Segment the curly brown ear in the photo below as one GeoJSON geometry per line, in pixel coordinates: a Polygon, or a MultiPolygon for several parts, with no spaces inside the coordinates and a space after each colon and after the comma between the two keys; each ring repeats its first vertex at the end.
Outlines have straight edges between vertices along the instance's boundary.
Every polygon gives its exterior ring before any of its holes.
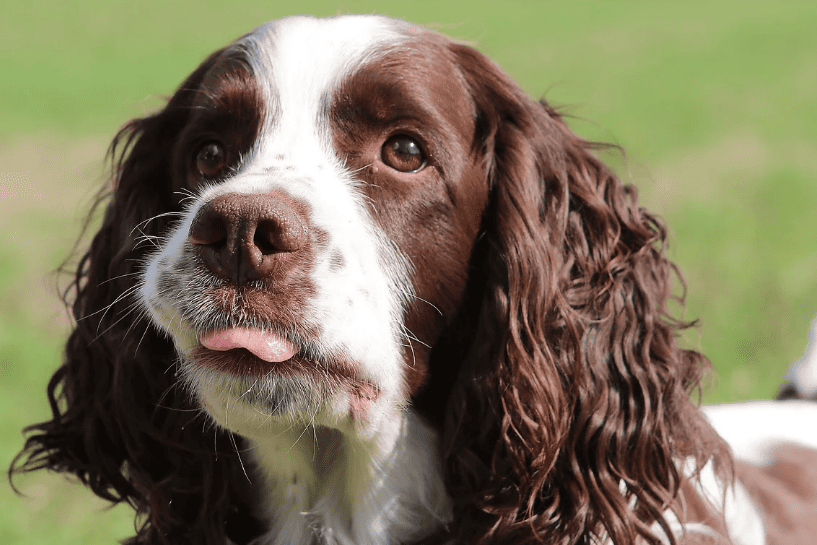
{"type": "Polygon", "coordinates": [[[137,274],[154,238],[166,232],[178,209],[178,196],[173,196],[173,147],[189,116],[192,100],[217,52],[186,80],[160,113],[132,121],[119,132],[109,149],[115,169],[111,192],[98,199],[105,207],[104,217],[87,253],[80,259],[65,301],[73,300],[72,310],[76,325],[66,344],[64,362],[50,380],[47,391],[53,419],[27,428],[28,439],[9,470],[9,474],[46,468],[74,474],[101,497],[112,502],[129,502],[145,516],[138,538],[139,543],[223,543],[224,523],[232,478],[222,474],[232,470],[233,448],[225,448],[223,454],[214,443],[213,431],[205,432],[185,394],[175,388],[173,345],[158,334],[138,315],[133,298],[137,285],[137,274]],[[207,535],[198,535],[199,529],[207,529],[207,535]],[[218,466],[213,459],[222,457],[218,466]]]}
{"type": "Polygon", "coordinates": [[[465,46],[453,46],[478,106],[476,143],[490,168],[491,202],[483,222],[483,235],[472,262],[476,280],[470,293],[471,310],[480,317],[456,336],[473,339],[448,402],[443,438],[447,484],[455,505],[454,521],[471,521],[455,531],[461,542],[584,543],[606,535],[613,543],[661,543],[650,528],[656,521],[672,536],[662,515],[678,492],[680,477],[675,461],[692,456],[700,465],[721,450],[720,441],[688,398],[697,386],[709,362],[699,353],[677,347],[676,336],[687,325],[672,318],[665,308],[677,270],[665,255],[666,230],[659,220],[637,205],[636,189],[624,185],[591,151],[600,146],[578,139],[548,105],[530,100],[506,75],[480,54],[465,46]]]}

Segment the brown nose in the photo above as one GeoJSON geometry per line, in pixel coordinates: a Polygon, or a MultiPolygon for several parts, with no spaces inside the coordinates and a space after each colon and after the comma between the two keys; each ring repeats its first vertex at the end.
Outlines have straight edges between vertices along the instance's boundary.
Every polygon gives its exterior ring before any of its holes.
{"type": "Polygon", "coordinates": [[[238,285],[265,278],[291,254],[304,247],[308,239],[308,227],[301,217],[292,207],[279,197],[267,194],[244,194],[232,193],[217,197],[200,208],[193,220],[188,239],[208,269],[217,276],[231,280],[238,285]]]}

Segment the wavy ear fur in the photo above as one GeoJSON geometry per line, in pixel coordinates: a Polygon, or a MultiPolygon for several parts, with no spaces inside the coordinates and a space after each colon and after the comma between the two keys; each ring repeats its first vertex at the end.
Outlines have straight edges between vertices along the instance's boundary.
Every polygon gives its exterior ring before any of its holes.
{"type": "Polygon", "coordinates": [[[445,415],[443,444],[447,485],[455,504],[454,521],[468,521],[454,531],[462,542],[575,544],[594,542],[593,537],[608,536],[615,544],[631,544],[639,537],[654,545],[661,542],[649,529],[656,520],[671,535],[662,515],[678,492],[680,478],[677,461],[690,457],[700,465],[725,448],[688,397],[697,386],[709,362],[699,353],[677,347],[678,332],[689,325],[673,319],[666,310],[674,276],[684,283],[665,253],[666,229],[657,218],[638,206],[635,188],[622,185],[611,171],[591,153],[598,145],[578,139],[550,106],[530,100],[500,69],[476,51],[461,45],[453,46],[477,104],[476,152],[485,158],[491,184],[490,206],[483,220],[483,234],[472,261],[473,280],[464,313],[478,316],[447,337],[472,340],[449,398],[445,415]]]}
{"type": "Polygon", "coordinates": [[[189,117],[192,100],[206,72],[219,55],[217,51],[194,72],[159,113],[132,121],[118,133],[109,150],[115,169],[111,192],[102,196],[98,202],[106,206],[104,217],[88,252],[81,258],[66,296],[67,305],[70,299],[76,325],[67,342],[63,364],[55,373],[47,388],[53,419],[28,427],[25,447],[12,464],[9,474],[45,468],[74,474],[98,495],[112,502],[130,502],[144,517],[135,539],[142,543],[224,543],[224,526],[236,484],[247,480],[229,476],[236,467],[234,449],[218,432],[206,428],[187,399],[187,394],[177,389],[174,368],[175,352],[171,342],[157,334],[144,319],[135,325],[133,297],[138,271],[155,238],[166,231],[178,210],[178,195],[173,195],[172,152],[177,136],[189,117]]]}

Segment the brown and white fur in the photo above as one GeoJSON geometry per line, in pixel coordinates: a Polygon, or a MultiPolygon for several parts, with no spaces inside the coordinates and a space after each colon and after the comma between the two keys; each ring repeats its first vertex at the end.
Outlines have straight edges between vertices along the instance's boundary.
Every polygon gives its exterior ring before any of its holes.
{"type": "Polygon", "coordinates": [[[115,175],[101,228],[76,272],[73,299],[77,325],[66,347],[66,359],[49,386],[54,420],[33,426],[16,469],[50,468],[74,473],[105,499],[131,502],[141,514],[136,543],[376,545],[401,543],[735,543],[812,543],[817,533],[780,538],[789,516],[780,472],[805,491],[798,498],[813,510],[817,492],[802,476],[814,476],[817,406],[804,402],[769,402],[698,409],[689,399],[708,364],[702,354],[677,347],[676,334],[687,326],[666,312],[676,268],[665,257],[665,228],[591,151],[601,146],[577,138],[549,105],[531,100],[496,65],[466,45],[403,22],[375,16],[346,16],[329,19],[289,18],[263,25],[211,56],[182,84],[163,110],[127,125],[114,141],[115,175]]]}

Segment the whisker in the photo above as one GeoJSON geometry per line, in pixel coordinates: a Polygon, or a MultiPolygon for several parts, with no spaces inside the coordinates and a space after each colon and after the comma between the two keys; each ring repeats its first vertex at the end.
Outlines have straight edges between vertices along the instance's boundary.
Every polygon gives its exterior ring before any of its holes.
{"type": "Polygon", "coordinates": [[[412,356],[412,367],[416,367],[416,355],[414,351],[413,345],[411,342],[411,338],[406,334],[407,328],[404,327],[401,333],[403,337],[407,339],[407,343],[401,346],[406,346],[410,349],[412,356]]]}
{"type": "MultiPolygon", "coordinates": [[[[98,332],[97,336],[93,339],[93,343],[102,337],[109,331],[138,309],[134,306],[130,306],[130,309],[127,311],[118,319],[104,330],[102,332],[98,332]]],[[[104,318],[104,315],[99,322],[100,326],[104,318]]]]}
{"type": "Polygon", "coordinates": [[[250,478],[248,474],[236,442],[235,437],[233,433],[228,433],[228,435],[234,451],[236,454],[241,468],[244,475],[249,483],[252,484],[252,480],[250,478]]]}
{"type": "MultiPolygon", "coordinates": [[[[139,277],[141,273],[135,272],[126,273],[109,278],[98,283],[98,286],[102,286],[110,282],[130,277],[139,277]]],[[[88,315],[91,316],[93,315],[88,315]]]]}
{"type": "Polygon", "coordinates": [[[431,348],[431,346],[421,340],[407,328],[403,325],[403,332],[407,339],[412,340],[428,348],[431,348]]]}
{"type": "MultiPolygon", "coordinates": [[[[124,336],[127,337],[130,333],[130,332],[141,320],[145,318],[145,312],[141,309],[137,308],[138,312],[136,317],[131,323],[128,327],[126,331],[124,336]]],[[[144,337],[144,333],[138,342],[136,349],[138,349],[139,345],[144,337]]]]}
{"type": "Polygon", "coordinates": [[[133,233],[138,230],[140,231],[151,222],[155,220],[163,217],[176,216],[182,216],[182,213],[177,211],[169,211],[162,213],[158,214],[144,220],[136,224],[129,234],[131,236],[133,236],[133,233]]]}
{"type": "MultiPolygon", "coordinates": [[[[96,311],[81,318],[84,319],[92,317],[102,312],[102,315],[99,320],[97,327],[97,332],[99,335],[99,328],[102,324],[109,310],[125,299],[133,295],[134,292],[138,290],[138,285],[135,285],[128,288],[117,296],[115,300],[103,308],[96,311]]],[[[112,327],[120,322],[123,318],[131,313],[134,309],[133,304],[129,304],[124,315],[124,316],[118,320],[104,331],[107,332],[112,327]]]]}
{"type": "Polygon", "coordinates": [[[443,314],[440,310],[440,309],[430,302],[420,297],[410,293],[405,293],[405,295],[406,295],[413,298],[425,303],[432,307],[440,316],[443,316],[443,314]]]}

